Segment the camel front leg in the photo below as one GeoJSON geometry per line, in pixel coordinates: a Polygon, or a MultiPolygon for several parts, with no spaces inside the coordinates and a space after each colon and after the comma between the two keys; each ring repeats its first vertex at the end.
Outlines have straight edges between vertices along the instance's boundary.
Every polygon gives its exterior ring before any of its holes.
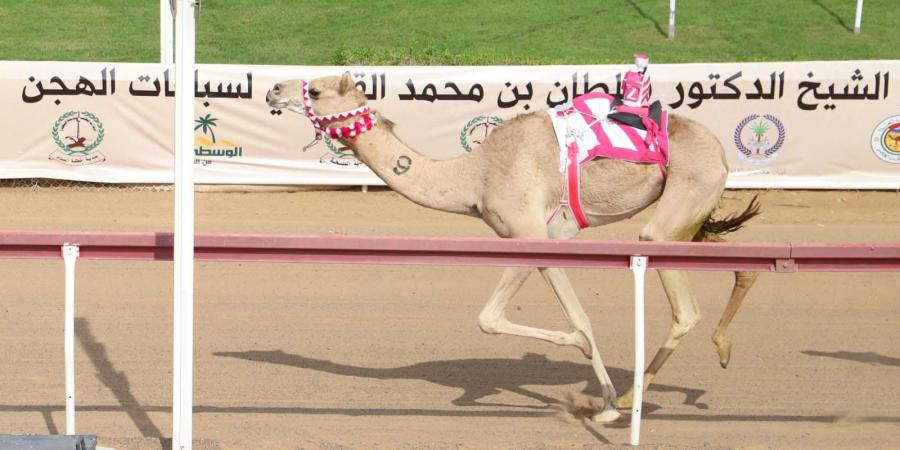
{"type": "Polygon", "coordinates": [[[554,292],[568,321],[576,330],[570,333],[541,329],[512,323],[506,318],[505,309],[509,301],[518,291],[532,272],[533,268],[507,268],[488,303],[479,315],[479,323],[483,331],[492,334],[508,334],[539,339],[559,345],[579,347],[584,355],[591,359],[594,370],[600,382],[603,396],[606,401],[604,410],[594,415],[594,421],[609,423],[616,420],[621,415],[615,408],[616,391],[604,367],[594,340],[589,321],[562,269],[554,268],[541,268],[541,273],[554,292]]]}
{"type": "MultiPolygon", "coordinates": [[[[673,352],[681,340],[699,321],[701,317],[699,308],[689,286],[689,282],[685,272],[676,270],[659,270],[658,273],[672,309],[672,324],[666,338],[645,372],[644,385],[644,392],[648,388],[652,380],[673,352]]],[[[617,407],[622,408],[631,408],[633,398],[633,388],[630,389],[617,400],[617,407]]]]}
{"type": "Polygon", "coordinates": [[[587,339],[579,332],[566,333],[536,328],[512,323],[506,318],[505,309],[509,301],[516,294],[532,272],[533,268],[510,267],[505,270],[497,287],[488,302],[479,315],[478,319],[481,329],[488,334],[506,334],[539,339],[563,346],[574,346],[579,348],[587,357],[591,357],[591,347],[587,339]]]}
{"type": "Polygon", "coordinates": [[[755,282],[759,274],[758,272],[747,272],[735,271],[735,281],[731,296],[724,312],[712,336],[712,341],[716,345],[720,360],[720,364],[722,368],[726,368],[730,360],[731,352],[731,343],[725,339],[725,332],[741,305],[748,292],[755,282]]]}
{"type": "Polygon", "coordinates": [[[589,318],[578,300],[569,280],[564,271],[559,268],[540,268],[541,273],[545,280],[554,292],[568,322],[575,328],[575,332],[583,336],[589,343],[592,366],[600,383],[602,395],[605,402],[603,411],[594,414],[593,419],[599,422],[607,423],[612,422],[619,418],[620,414],[616,409],[616,390],[606,370],[599,353],[589,318]]]}

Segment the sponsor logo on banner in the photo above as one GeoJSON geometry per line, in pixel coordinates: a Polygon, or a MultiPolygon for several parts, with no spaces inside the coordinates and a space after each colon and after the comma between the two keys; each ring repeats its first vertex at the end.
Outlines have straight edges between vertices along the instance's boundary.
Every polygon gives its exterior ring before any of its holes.
{"type": "Polygon", "coordinates": [[[785,129],[781,121],[773,115],[769,114],[762,115],[752,114],[741,121],[734,131],[733,138],[740,159],[747,163],[754,164],[767,164],[773,162],[783,144],[786,136],[785,129]]]}
{"type": "Polygon", "coordinates": [[[887,118],[878,125],[873,132],[871,142],[872,149],[878,158],[889,163],[900,164],[900,115],[887,118]]]}
{"type": "Polygon", "coordinates": [[[217,138],[215,131],[218,119],[211,116],[211,114],[207,114],[195,120],[195,132],[199,130],[200,134],[195,134],[194,143],[195,147],[194,151],[195,155],[194,165],[210,166],[214,161],[213,159],[205,159],[203,158],[222,157],[229,159],[243,156],[243,148],[235,143],[225,139],[217,138]]]}
{"type": "Polygon", "coordinates": [[[356,158],[352,150],[331,139],[331,138],[325,134],[324,139],[330,153],[324,155],[319,159],[322,164],[334,165],[344,167],[359,167],[365,165],[356,158]]]}
{"type": "Polygon", "coordinates": [[[474,146],[482,144],[493,129],[503,123],[503,119],[497,116],[492,116],[480,115],[475,117],[464,126],[459,138],[460,143],[463,149],[467,152],[471,152],[474,146]]]}
{"type": "Polygon", "coordinates": [[[105,156],[97,150],[104,138],[105,132],[103,125],[99,118],[91,112],[85,111],[69,111],[61,115],[54,124],[50,135],[59,148],[49,155],[49,159],[71,166],[80,166],[98,163],[105,161],[105,156]]]}

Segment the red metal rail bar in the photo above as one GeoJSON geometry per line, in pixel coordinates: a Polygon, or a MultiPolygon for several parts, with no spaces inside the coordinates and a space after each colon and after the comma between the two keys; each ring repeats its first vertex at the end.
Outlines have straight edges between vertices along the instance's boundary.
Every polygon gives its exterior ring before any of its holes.
{"type": "MultiPolygon", "coordinates": [[[[536,266],[628,269],[631,255],[649,256],[649,268],[661,269],[770,271],[775,272],[816,271],[900,271],[900,244],[743,244],[621,241],[563,241],[478,238],[248,235],[220,234],[196,234],[195,254],[196,260],[362,264],[476,265],[489,266],[536,266]]],[[[48,259],[59,258],[62,244],[79,245],[81,259],[156,260],[173,260],[173,233],[73,232],[12,232],[0,232],[0,258],[29,258],[48,259]]]]}

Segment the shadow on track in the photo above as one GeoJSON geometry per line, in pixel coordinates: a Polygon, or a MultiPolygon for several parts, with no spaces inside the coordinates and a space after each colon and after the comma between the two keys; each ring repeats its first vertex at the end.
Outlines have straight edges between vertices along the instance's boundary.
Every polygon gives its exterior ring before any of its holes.
{"type": "MultiPolygon", "coordinates": [[[[522,386],[550,386],[567,385],[587,381],[586,394],[599,396],[601,391],[591,366],[565,361],[554,361],[541,354],[527,353],[520,359],[468,359],[424,362],[402,367],[390,368],[374,368],[348,365],[286,353],[280,350],[269,351],[215,352],[213,355],[288,366],[345,376],[383,380],[421,380],[448,387],[462,389],[464,393],[449,402],[457,406],[493,406],[543,410],[559,404],[559,400],[528,389],[522,386]],[[543,405],[525,406],[486,402],[479,400],[504,391],[512,392],[537,401],[543,405]]],[[[679,392],[685,395],[684,404],[692,405],[700,409],[707,409],[707,405],[697,401],[707,391],[666,385],[652,385],[650,390],[662,392],[679,392]]],[[[632,372],[608,366],[608,372],[619,390],[624,390],[631,381],[632,372]]]]}
{"type": "Polygon", "coordinates": [[[811,356],[822,357],[827,357],[847,360],[876,365],[883,365],[887,366],[900,367],[900,358],[891,357],[872,352],[855,352],[845,351],[827,352],[811,350],[805,350],[800,353],[811,356]]]}

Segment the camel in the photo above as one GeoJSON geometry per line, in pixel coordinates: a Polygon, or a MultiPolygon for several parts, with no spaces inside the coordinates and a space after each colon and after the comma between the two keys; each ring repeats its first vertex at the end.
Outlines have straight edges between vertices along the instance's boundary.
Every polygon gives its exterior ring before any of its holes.
{"type": "MultiPolygon", "coordinates": [[[[392,189],[421,206],[480,218],[502,238],[541,239],[572,239],[581,231],[571,212],[565,209],[547,224],[547,219],[560,203],[564,190],[564,175],[559,170],[559,149],[549,116],[543,111],[520,115],[495,128],[482,145],[467,154],[449,160],[434,160],[412,149],[396,136],[393,123],[367,107],[365,95],[356,88],[351,73],[309,81],[291,80],[278,83],[267,93],[267,105],[308,115],[320,132],[325,125],[343,130],[336,137],[392,189]],[[364,122],[357,118],[365,112],[364,122]]],[[[735,230],[759,212],[754,199],[744,211],[716,221],[711,217],[723,192],[728,171],[723,148],[711,131],[695,121],[671,114],[669,124],[671,154],[667,176],[654,164],[640,164],[602,158],[581,165],[581,199],[590,226],[598,226],[629,218],[658,201],[658,205],[638,239],[650,241],[722,241],[721,234],[735,230]]],[[[554,331],[513,323],[507,319],[505,310],[534,268],[508,268],[477,319],[482,330],[489,334],[507,334],[539,339],[563,346],[575,346],[589,359],[600,383],[604,406],[592,416],[595,422],[610,423],[621,417],[618,409],[631,407],[633,393],[630,389],[619,398],[605,368],[589,320],[562,268],[538,267],[538,271],[554,293],[573,332],[554,331]]],[[[684,336],[698,323],[701,314],[684,270],[658,270],[672,313],[672,323],[666,338],[645,371],[645,390],[684,336]]],[[[735,272],[735,283],[727,306],[713,337],[722,367],[727,367],[732,347],[723,335],[758,274],[751,272],[735,272]]]]}

